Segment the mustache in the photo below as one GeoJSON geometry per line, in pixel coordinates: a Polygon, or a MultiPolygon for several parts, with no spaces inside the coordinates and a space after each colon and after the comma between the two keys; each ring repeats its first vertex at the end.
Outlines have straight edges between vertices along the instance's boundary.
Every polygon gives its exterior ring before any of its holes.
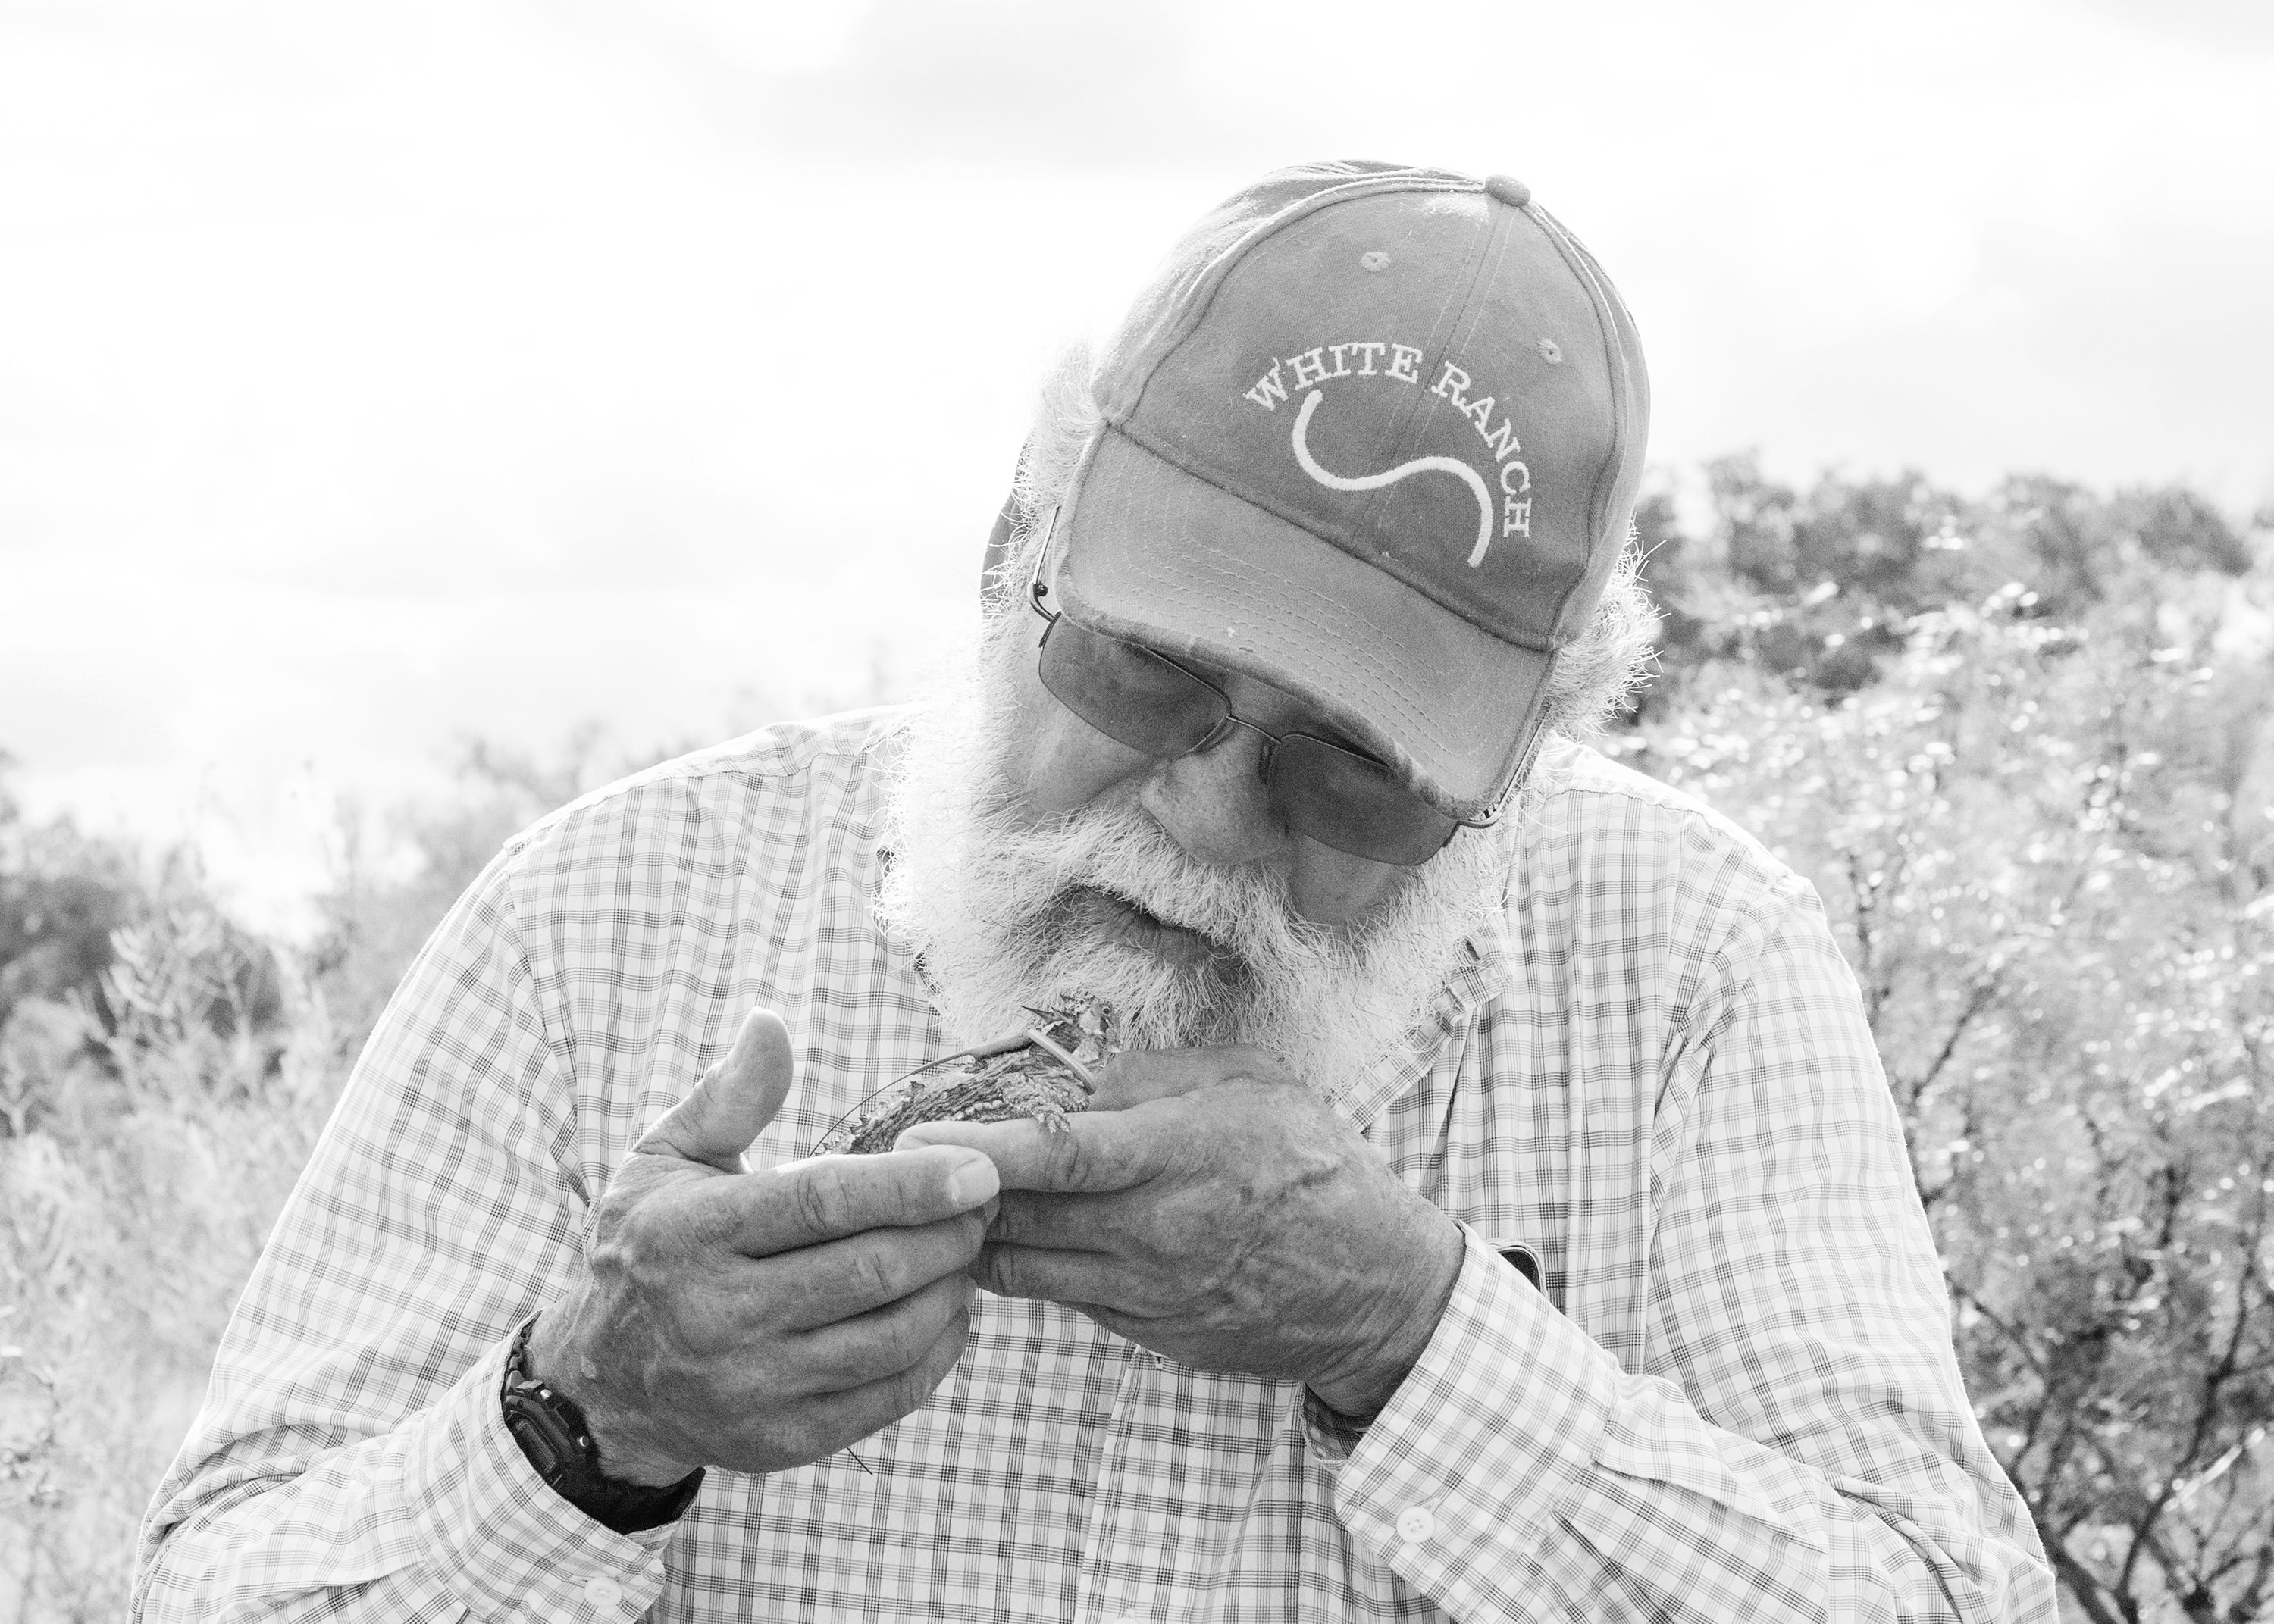
{"type": "Polygon", "coordinates": [[[1243,986],[1254,978],[1256,967],[1234,942],[1168,919],[1126,890],[1111,884],[1083,882],[1063,887],[1033,915],[1030,929],[1051,946],[1060,946],[1076,936],[1089,935],[1146,943],[1165,957],[1209,975],[1230,987],[1243,986]]]}
{"type": "Polygon", "coordinates": [[[1134,799],[1085,808],[1020,830],[997,823],[988,841],[1011,885],[1011,912],[1040,927],[1057,927],[1085,913],[1085,902],[1103,897],[1145,919],[1198,936],[1220,958],[1247,966],[1294,957],[1338,959],[1352,952],[1359,933],[1312,921],[1293,910],[1287,877],[1261,862],[1217,866],[1195,861],[1134,799]]]}

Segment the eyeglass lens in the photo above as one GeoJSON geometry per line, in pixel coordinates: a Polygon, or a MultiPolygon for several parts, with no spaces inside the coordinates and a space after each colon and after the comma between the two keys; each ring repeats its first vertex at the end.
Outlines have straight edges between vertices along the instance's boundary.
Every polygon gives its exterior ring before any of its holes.
{"type": "MultiPolygon", "coordinates": [[[[1115,741],[1158,759],[1173,759],[1201,747],[1231,715],[1226,697],[1190,672],[1148,649],[1088,630],[1059,617],[1044,632],[1037,668],[1043,685],[1061,703],[1115,741]]],[[[1279,735],[1269,753],[1264,778],[1275,808],[1292,829],[1332,848],[1369,860],[1411,867],[1424,861],[1448,842],[1457,823],[1407,791],[1380,763],[1309,734],[1279,735]]]]}

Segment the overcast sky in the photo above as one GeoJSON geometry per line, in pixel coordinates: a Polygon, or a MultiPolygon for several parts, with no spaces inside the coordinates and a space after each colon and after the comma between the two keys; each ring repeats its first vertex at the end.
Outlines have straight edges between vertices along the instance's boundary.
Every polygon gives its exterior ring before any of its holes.
{"type": "Polygon", "coordinates": [[[1787,477],[1914,467],[1969,490],[2023,468],[2110,485],[2187,478],[2241,517],[2274,494],[2274,8],[2260,1],[1595,5],[920,0],[794,8],[722,0],[0,4],[0,741],[32,806],[200,843],[250,914],[275,924],[321,879],[338,795],[379,804],[433,787],[457,739],[542,745],[594,718],[633,748],[914,686],[968,620],[979,546],[1012,465],[1032,383],[1058,346],[1108,318],[1186,221],[1260,169],[1308,156],[1375,156],[1517,176],[1597,252],[1637,312],[1654,378],[1653,455],[1675,466],[1750,447],[1787,477]]]}

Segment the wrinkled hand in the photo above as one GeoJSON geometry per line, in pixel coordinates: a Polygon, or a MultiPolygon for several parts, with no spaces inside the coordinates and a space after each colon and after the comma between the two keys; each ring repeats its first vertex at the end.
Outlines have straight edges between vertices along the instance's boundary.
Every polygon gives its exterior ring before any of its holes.
{"type": "Polygon", "coordinates": [[[963,1350],[971,1282],[964,1273],[978,1254],[997,1179],[986,1158],[946,1147],[878,1156],[818,1158],[748,1173],[742,1154],[779,1109],[792,1080],[788,1034],[778,1017],[760,1010],[746,1019],[728,1056],[636,1144],[599,1206],[586,1242],[584,1278],[540,1315],[531,1342],[530,1370],[582,1405],[610,1476],[660,1486],[703,1463],[760,1473],[817,1460],[888,1425],[925,1402],[963,1350]]]}
{"type": "Polygon", "coordinates": [[[996,1164],[1005,1192],[974,1276],[1001,1296],[1047,1298],[1081,1309],[1114,1333],[1196,1368],[1301,1379],[1333,1410],[1370,1419],[1402,1383],[1434,1329],[1460,1267],[1463,1243],[1452,1221],[1399,1183],[1383,1157],[1272,1055],[1246,1048],[1129,1053],[1110,1064],[1089,1110],[1069,1118],[1070,1132],[1046,1134],[1036,1122],[925,1124],[901,1135],[899,1147],[960,1145],[983,1151],[996,1164]]]}

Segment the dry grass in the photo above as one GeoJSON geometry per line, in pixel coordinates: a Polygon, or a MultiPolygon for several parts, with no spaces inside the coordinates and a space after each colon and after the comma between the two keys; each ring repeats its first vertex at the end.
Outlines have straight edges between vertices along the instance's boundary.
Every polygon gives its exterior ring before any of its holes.
{"type": "Polygon", "coordinates": [[[230,951],[212,914],[180,908],[127,935],[105,989],[124,1019],[109,1036],[81,1006],[38,1003],[18,1005],[0,1041],[0,1103],[12,1104],[10,1137],[0,1138],[0,1620],[115,1620],[125,1616],[136,1530],[151,1492],[192,1418],[225,1320],[343,1079],[343,1045],[319,996],[287,977],[286,1019],[256,1035],[228,1019],[230,951]]]}

